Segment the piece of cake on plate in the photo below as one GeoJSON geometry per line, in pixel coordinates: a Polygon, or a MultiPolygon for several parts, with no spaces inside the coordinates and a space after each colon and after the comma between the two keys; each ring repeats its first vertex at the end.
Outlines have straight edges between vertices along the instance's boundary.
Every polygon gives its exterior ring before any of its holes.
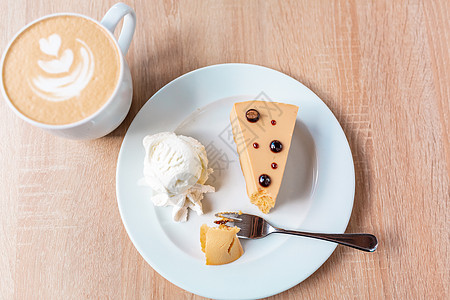
{"type": "Polygon", "coordinates": [[[227,264],[236,260],[241,257],[244,251],[236,234],[238,233],[240,229],[236,227],[230,227],[225,225],[221,225],[218,227],[209,227],[205,224],[203,224],[200,229],[200,234],[201,250],[205,253],[207,265],[218,265],[227,264]]]}
{"type": "Polygon", "coordinates": [[[235,103],[231,112],[230,117],[234,139],[236,144],[242,171],[245,179],[247,192],[249,198],[252,203],[259,207],[262,212],[267,214],[275,205],[276,200],[281,184],[285,168],[296,120],[298,109],[295,105],[265,101],[249,101],[243,102],[235,103]]]}

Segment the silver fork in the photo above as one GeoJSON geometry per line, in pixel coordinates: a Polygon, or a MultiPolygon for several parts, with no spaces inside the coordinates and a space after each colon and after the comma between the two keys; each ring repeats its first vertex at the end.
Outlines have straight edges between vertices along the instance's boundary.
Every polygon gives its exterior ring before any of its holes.
{"type": "Polygon", "coordinates": [[[240,230],[237,235],[239,238],[250,239],[257,239],[265,237],[270,234],[275,233],[281,233],[319,239],[336,243],[368,252],[372,252],[376,250],[378,245],[377,238],[371,234],[356,233],[350,234],[330,234],[306,232],[282,229],[274,226],[261,217],[255,215],[233,212],[215,213],[216,217],[226,218],[222,221],[215,221],[219,224],[224,223],[229,226],[236,226],[240,228],[240,230]]]}

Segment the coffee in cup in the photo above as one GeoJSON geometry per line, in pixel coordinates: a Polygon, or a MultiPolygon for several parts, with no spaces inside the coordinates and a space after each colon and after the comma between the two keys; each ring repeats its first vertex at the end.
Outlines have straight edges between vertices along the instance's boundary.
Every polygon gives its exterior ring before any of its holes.
{"type": "Polygon", "coordinates": [[[117,89],[122,68],[119,49],[111,34],[103,27],[92,20],[79,15],[67,15],[51,16],[37,21],[20,33],[12,43],[5,55],[3,63],[2,76],[4,90],[12,105],[21,113],[30,119],[43,124],[59,125],[75,123],[92,115],[105,105],[117,89]]]}

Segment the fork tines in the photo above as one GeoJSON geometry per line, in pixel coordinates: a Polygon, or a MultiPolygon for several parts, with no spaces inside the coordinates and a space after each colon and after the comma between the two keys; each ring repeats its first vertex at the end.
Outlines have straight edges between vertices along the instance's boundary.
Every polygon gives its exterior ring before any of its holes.
{"type": "Polygon", "coordinates": [[[220,213],[216,213],[215,216],[218,217],[222,218],[229,219],[237,221],[241,221],[242,219],[239,217],[243,214],[242,213],[236,212],[218,212],[220,213]]]}

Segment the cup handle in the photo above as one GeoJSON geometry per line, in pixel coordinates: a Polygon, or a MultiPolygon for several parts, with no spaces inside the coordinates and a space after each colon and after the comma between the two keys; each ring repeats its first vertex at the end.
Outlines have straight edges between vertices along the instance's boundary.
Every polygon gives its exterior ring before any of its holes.
{"type": "Polygon", "coordinates": [[[110,31],[114,33],[115,28],[122,18],[124,18],[124,20],[120,35],[118,39],[118,44],[120,48],[123,55],[125,56],[129,48],[135,30],[136,24],[136,17],[135,13],[133,9],[127,5],[123,3],[117,3],[109,9],[103,18],[100,23],[110,31]]]}

